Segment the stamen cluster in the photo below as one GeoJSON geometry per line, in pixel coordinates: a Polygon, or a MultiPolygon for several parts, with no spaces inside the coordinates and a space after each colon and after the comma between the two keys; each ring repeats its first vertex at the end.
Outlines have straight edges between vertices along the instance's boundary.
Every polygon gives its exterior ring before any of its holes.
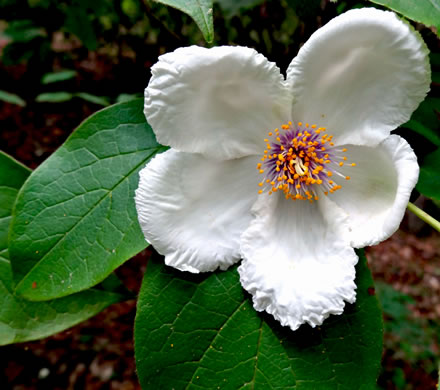
{"type": "MultiPolygon", "coordinates": [[[[278,128],[268,133],[269,138],[264,139],[266,146],[263,156],[257,166],[260,174],[264,174],[264,180],[258,184],[263,188],[259,190],[260,195],[266,187],[270,194],[279,191],[283,191],[287,199],[297,199],[313,201],[318,200],[320,193],[327,195],[341,189],[341,185],[334,182],[340,178],[350,180],[349,176],[343,175],[338,169],[346,164],[347,158],[344,154],[348,149],[335,146],[332,141],[333,136],[325,133],[325,128],[298,122],[294,128],[290,122],[281,126],[281,132],[278,128]]],[[[357,166],[354,162],[350,166],[357,166]]]]}

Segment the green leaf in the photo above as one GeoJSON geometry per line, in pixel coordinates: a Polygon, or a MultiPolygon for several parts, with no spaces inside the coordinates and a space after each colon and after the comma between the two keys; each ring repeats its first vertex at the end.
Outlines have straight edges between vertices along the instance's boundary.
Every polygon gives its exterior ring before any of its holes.
{"type": "Polygon", "coordinates": [[[75,96],[89,102],[99,105],[105,106],[109,106],[111,104],[110,103],[107,98],[90,94],[88,93],[82,92],[78,92],[80,93],[76,93],[75,96]]]}
{"type": "Polygon", "coordinates": [[[62,298],[44,302],[33,302],[27,301],[16,295],[13,290],[13,282],[11,268],[6,253],[1,253],[0,258],[0,300],[1,304],[0,317],[0,345],[39,339],[59,332],[75,325],[95,315],[111,304],[122,301],[125,297],[121,295],[95,289],[91,289],[62,298]]]}
{"type": "Polygon", "coordinates": [[[440,148],[435,151],[427,155],[423,160],[420,167],[420,171],[419,180],[416,186],[416,188],[419,192],[428,197],[438,200],[440,200],[440,148]]]}
{"type": "Polygon", "coordinates": [[[7,242],[9,225],[10,224],[12,209],[19,190],[22,185],[31,172],[28,168],[18,162],[0,150],[0,254],[6,251],[8,246],[7,242]]]}
{"type": "Polygon", "coordinates": [[[35,98],[36,102],[43,103],[59,103],[69,101],[75,96],[71,93],[67,92],[47,92],[49,93],[44,93],[40,94],[35,98]]]}
{"type": "Polygon", "coordinates": [[[37,303],[26,301],[14,294],[12,272],[8,258],[7,237],[12,207],[19,189],[30,173],[28,169],[4,153],[0,151],[0,308],[0,345],[5,345],[11,343],[27,341],[45,337],[63,330],[87,319],[111,304],[120,301],[123,297],[122,295],[96,290],[90,290],[60,299],[42,303],[37,303]]]}
{"type": "Polygon", "coordinates": [[[322,326],[314,328],[304,325],[294,332],[282,326],[269,315],[256,312],[240,284],[236,267],[224,272],[217,272],[207,276],[192,275],[174,270],[156,261],[149,262],[140,293],[135,324],[135,352],[138,375],[143,389],[215,389],[219,387],[231,389],[374,389],[380,365],[382,349],[382,319],[377,300],[373,293],[373,283],[364,255],[360,252],[360,261],[357,267],[357,302],[353,305],[347,305],[343,315],[327,318],[322,326]]]}
{"type": "Polygon", "coordinates": [[[0,100],[5,102],[18,105],[22,107],[26,106],[26,102],[21,98],[18,95],[7,92],[3,90],[0,90],[0,100]]]}
{"type": "Polygon", "coordinates": [[[440,36],[440,0],[369,0],[372,2],[386,7],[401,14],[407,18],[423,24],[429,27],[433,27],[436,29],[436,33],[440,36]]]}
{"type": "Polygon", "coordinates": [[[226,18],[230,18],[240,13],[240,11],[251,9],[260,4],[265,0],[215,0],[220,6],[226,18]]]}
{"type": "Polygon", "coordinates": [[[73,34],[78,37],[87,49],[93,51],[98,47],[97,37],[94,30],[90,15],[87,11],[85,7],[80,4],[72,4],[65,10],[66,16],[66,20],[64,26],[63,26],[66,31],[73,34]]]}
{"type": "Polygon", "coordinates": [[[410,120],[401,126],[411,130],[421,135],[435,145],[440,146],[440,137],[439,133],[440,125],[440,98],[427,97],[419,106],[412,116],[410,120]]]}
{"type": "Polygon", "coordinates": [[[34,171],[20,191],[14,211],[10,231],[10,253],[14,277],[17,282],[17,293],[31,300],[45,300],[57,298],[83,290],[100,282],[117,267],[147,246],[139,226],[133,198],[138,184],[138,172],[152,156],[167,149],[156,142],[154,135],[143,114],[143,100],[139,99],[106,108],[84,121],[62,146],[34,171]],[[32,288],[35,281],[38,288],[32,288]]]}
{"type": "Polygon", "coordinates": [[[136,99],[142,97],[142,94],[127,94],[123,93],[119,95],[118,95],[116,99],[116,103],[120,103],[125,102],[136,99]]]}
{"type": "Polygon", "coordinates": [[[170,6],[179,10],[189,15],[196,23],[202,32],[204,37],[207,42],[212,42],[214,37],[213,14],[213,0],[155,0],[156,2],[164,4],[170,6]]]}
{"type": "Polygon", "coordinates": [[[41,82],[43,84],[48,84],[63,81],[69,80],[76,77],[77,73],[73,70],[64,70],[59,72],[49,73],[46,74],[42,77],[41,82]]]}
{"type": "Polygon", "coordinates": [[[34,22],[31,20],[15,20],[10,22],[5,30],[1,35],[5,38],[12,40],[14,42],[29,42],[36,38],[45,36],[46,34],[42,28],[34,25],[34,22]]]}

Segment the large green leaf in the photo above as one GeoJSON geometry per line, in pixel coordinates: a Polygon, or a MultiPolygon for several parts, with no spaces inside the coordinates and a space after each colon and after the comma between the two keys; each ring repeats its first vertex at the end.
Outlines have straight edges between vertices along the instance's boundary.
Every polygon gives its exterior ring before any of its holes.
{"type": "Polygon", "coordinates": [[[418,107],[411,117],[411,120],[402,125],[402,126],[410,129],[421,135],[435,145],[440,146],[440,137],[439,133],[440,127],[440,98],[427,97],[418,107]]]}
{"type": "Polygon", "coordinates": [[[440,37],[440,0],[370,0],[371,2],[382,5],[395,11],[414,21],[419,22],[429,27],[435,27],[437,33],[440,37]]]}
{"type": "Polygon", "coordinates": [[[164,4],[170,6],[179,10],[189,15],[196,23],[202,32],[204,37],[207,42],[212,42],[214,37],[213,16],[213,0],[155,0],[156,2],[164,4]]]}
{"type": "Polygon", "coordinates": [[[305,324],[295,332],[278,324],[270,315],[257,313],[253,308],[248,295],[244,293],[235,267],[226,272],[218,272],[208,275],[196,276],[174,270],[156,261],[149,262],[139,297],[135,328],[135,351],[138,374],[143,389],[271,389],[374,389],[379,369],[382,349],[382,324],[381,313],[374,293],[372,277],[361,252],[361,258],[357,268],[357,303],[346,307],[343,315],[329,317],[323,325],[314,329],[305,324]]]}
{"type": "Polygon", "coordinates": [[[30,302],[14,295],[12,273],[8,258],[7,241],[7,234],[11,211],[17,195],[18,190],[30,173],[28,169],[0,151],[0,296],[0,345],[37,339],[53,334],[72,326],[94,315],[111,304],[124,299],[121,295],[98,290],[90,290],[48,302],[30,302]]]}
{"type": "Polygon", "coordinates": [[[11,216],[13,206],[19,190],[31,172],[28,168],[18,162],[0,150],[0,254],[6,251],[8,246],[7,242],[8,232],[11,216]]]}
{"type": "Polygon", "coordinates": [[[57,298],[83,290],[100,282],[116,268],[128,259],[146,247],[146,243],[138,223],[134,202],[134,192],[138,183],[138,172],[154,154],[165,149],[156,142],[153,132],[147,123],[142,112],[143,102],[141,98],[132,101],[115,105],[97,113],[83,122],[61,147],[34,171],[20,191],[13,214],[9,238],[12,267],[17,285],[17,293],[31,300],[45,300],[57,298]]]}
{"type": "Polygon", "coordinates": [[[416,188],[419,192],[428,197],[435,199],[440,200],[440,148],[435,151],[427,155],[423,160],[421,164],[420,174],[418,184],[417,182],[416,188]]]}

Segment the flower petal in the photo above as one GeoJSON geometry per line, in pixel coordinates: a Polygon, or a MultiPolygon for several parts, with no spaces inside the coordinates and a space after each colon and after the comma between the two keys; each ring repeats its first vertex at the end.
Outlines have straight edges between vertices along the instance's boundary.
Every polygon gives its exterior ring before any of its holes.
{"type": "Polygon", "coordinates": [[[428,50],[419,35],[408,24],[403,22],[393,13],[370,8],[351,10],[333,19],[313,34],[303,47],[288,68],[287,79],[296,100],[293,105],[293,121],[307,121],[327,128],[330,134],[334,134],[335,144],[346,143],[364,145],[376,145],[390,134],[389,132],[408,120],[413,112],[426,95],[430,84],[430,71],[428,57],[428,50]]]}
{"type": "Polygon", "coordinates": [[[211,271],[219,267],[224,270],[240,259],[239,250],[239,237],[251,220],[251,207],[257,196],[258,173],[256,169],[255,157],[250,157],[220,162],[207,159],[200,155],[168,150],[152,159],[140,173],[139,187],[136,191],[135,200],[140,224],[147,241],[151,243],[159,253],[164,254],[166,264],[181,270],[190,272],[211,271]]]}
{"type": "Polygon", "coordinates": [[[340,190],[328,197],[335,202],[348,214],[350,229],[348,236],[352,246],[359,247],[374,245],[388,238],[397,230],[402,219],[412,190],[417,182],[419,171],[419,167],[417,163],[417,158],[410,146],[404,139],[396,135],[391,135],[375,148],[363,146],[347,145],[347,161],[356,163],[356,167],[345,166],[340,169],[341,173],[351,177],[349,181],[344,181],[340,190]]]}
{"type": "Polygon", "coordinates": [[[345,305],[344,301],[351,303],[355,301],[355,265],[358,259],[353,249],[340,238],[339,230],[346,222],[343,216],[334,213],[328,208],[326,199],[312,204],[306,201],[287,200],[281,196],[266,196],[259,197],[253,208],[256,217],[242,236],[241,247],[243,261],[238,270],[243,287],[252,294],[255,309],[259,311],[265,310],[286,326],[294,330],[307,321],[312,327],[320,324],[331,314],[341,314],[345,305]]]}
{"type": "Polygon", "coordinates": [[[160,143],[171,146],[179,151],[200,153],[212,158],[227,159],[262,153],[265,145],[263,141],[268,131],[288,121],[291,97],[278,67],[252,49],[244,47],[216,47],[209,49],[193,46],[179,49],[159,57],[159,62],[152,67],[152,77],[145,91],[145,103],[144,112],[160,143]]]}

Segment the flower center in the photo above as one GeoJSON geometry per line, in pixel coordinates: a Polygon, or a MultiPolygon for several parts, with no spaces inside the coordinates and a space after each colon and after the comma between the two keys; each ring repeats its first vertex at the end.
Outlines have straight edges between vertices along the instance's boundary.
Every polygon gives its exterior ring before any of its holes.
{"type": "Polygon", "coordinates": [[[344,165],[355,167],[355,163],[346,164],[347,158],[344,154],[348,149],[335,146],[332,140],[333,136],[325,133],[325,128],[298,122],[296,127],[290,122],[281,126],[281,132],[278,128],[268,133],[269,138],[263,139],[266,143],[266,148],[260,162],[256,167],[265,178],[258,185],[263,188],[258,191],[261,195],[266,188],[271,196],[272,192],[283,191],[287,199],[299,199],[313,201],[318,200],[321,193],[327,195],[343,187],[337,183],[341,179],[350,180],[349,176],[344,175],[341,171],[344,165]]]}

